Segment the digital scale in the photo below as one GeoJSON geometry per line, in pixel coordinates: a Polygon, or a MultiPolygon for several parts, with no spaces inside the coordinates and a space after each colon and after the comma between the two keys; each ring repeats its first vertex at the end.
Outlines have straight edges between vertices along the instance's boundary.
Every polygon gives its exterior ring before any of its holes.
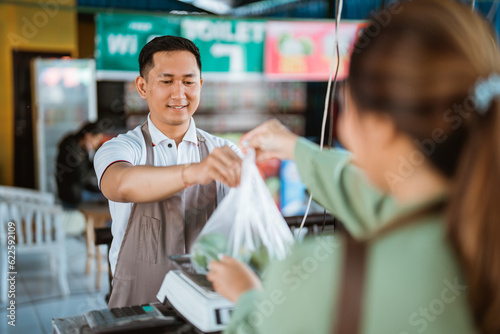
{"type": "MultiPolygon", "coordinates": [[[[157,299],[163,303],[167,300],[182,316],[201,331],[208,333],[224,330],[230,319],[234,304],[214,291],[211,283],[207,280],[205,275],[196,274],[190,270],[173,270],[167,273],[157,294],[157,299]]],[[[188,256],[174,256],[170,258],[179,264],[186,263],[186,257],[189,260],[188,256]]]]}

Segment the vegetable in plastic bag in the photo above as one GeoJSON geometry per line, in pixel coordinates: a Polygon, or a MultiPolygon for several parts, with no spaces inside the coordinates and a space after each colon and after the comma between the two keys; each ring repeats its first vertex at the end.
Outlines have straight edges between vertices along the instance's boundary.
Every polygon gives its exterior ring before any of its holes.
{"type": "Polygon", "coordinates": [[[226,254],[250,265],[258,274],[262,274],[262,272],[270,261],[284,259],[294,241],[292,233],[278,209],[255,164],[255,153],[250,149],[243,161],[241,184],[238,188],[232,188],[216,209],[201,232],[191,249],[191,260],[196,272],[203,274],[208,272],[208,265],[211,260],[218,260],[219,254],[226,254]]]}
{"type": "Polygon", "coordinates": [[[198,238],[195,244],[193,245],[191,250],[192,262],[196,270],[199,272],[207,269],[210,262],[218,259],[219,254],[225,254],[227,250],[227,245],[226,238],[223,234],[217,233],[209,233],[211,234],[206,234],[198,238]]]}

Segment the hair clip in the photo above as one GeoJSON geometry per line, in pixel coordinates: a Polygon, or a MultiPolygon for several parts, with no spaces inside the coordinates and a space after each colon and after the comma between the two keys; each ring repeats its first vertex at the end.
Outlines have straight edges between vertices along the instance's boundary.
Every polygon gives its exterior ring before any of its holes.
{"type": "Polygon", "coordinates": [[[480,79],[476,84],[474,91],[474,103],[478,112],[482,115],[486,113],[491,103],[494,98],[500,97],[500,75],[496,74],[492,74],[486,79],[480,79]]]}

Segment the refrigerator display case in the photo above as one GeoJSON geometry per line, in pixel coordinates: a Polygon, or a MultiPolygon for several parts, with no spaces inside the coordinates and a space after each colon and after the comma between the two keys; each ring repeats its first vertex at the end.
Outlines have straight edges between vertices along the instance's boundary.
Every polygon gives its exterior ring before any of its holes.
{"type": "Polygon", "coordinates": [[[34,131],[36,171],[36,182],[38,190],[56,193],[57,189],[55,179],[57,170],[56,161],[59,142],[65,135],[77,131],[85,122],[97,121],[96,86],[96,68],[94,59],[72,59],[68,58],[52,59],[40,59],[34,59],[33,68],[34,99],[35,105],[33,118],[35,124],[34,131]]]}

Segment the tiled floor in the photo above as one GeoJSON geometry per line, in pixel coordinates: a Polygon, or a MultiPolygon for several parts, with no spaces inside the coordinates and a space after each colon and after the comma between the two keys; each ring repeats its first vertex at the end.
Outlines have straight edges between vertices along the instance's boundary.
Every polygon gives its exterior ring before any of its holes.
{"type": "MultiPolygon", "coordinates": [[[[6,305],[0,305],[0,333],[38,334],[36,333],[47,334],[52,333],[51,319],[81,314],[89,310],[105,308],[106,304],[104,298],[109,289],[107,271],[103,270],[100,280],[102,288],[98,291],[95,287],[96,272],[95,274],[95,262],[93,271],[89,276],[85,275],[86,252],[85,239],[81,238],[67,237],[66,242],[66,249],[68,264],[68,281],[70,289],[70,295],[66,297],[61,296],[58,284],[57,277],[52,275],[49,268],[49,258],[44,254],[38,254],[22,256],[18,256],[16,266],[17,271],[16,284],[16,318],[15,327],[8,324],[6,305]]],[[[107,254],[106,246],[101,246],[101,253],[107,254]]],[[[107,260],[103,258],[101,263],[105,265],[107,260]]]]}

